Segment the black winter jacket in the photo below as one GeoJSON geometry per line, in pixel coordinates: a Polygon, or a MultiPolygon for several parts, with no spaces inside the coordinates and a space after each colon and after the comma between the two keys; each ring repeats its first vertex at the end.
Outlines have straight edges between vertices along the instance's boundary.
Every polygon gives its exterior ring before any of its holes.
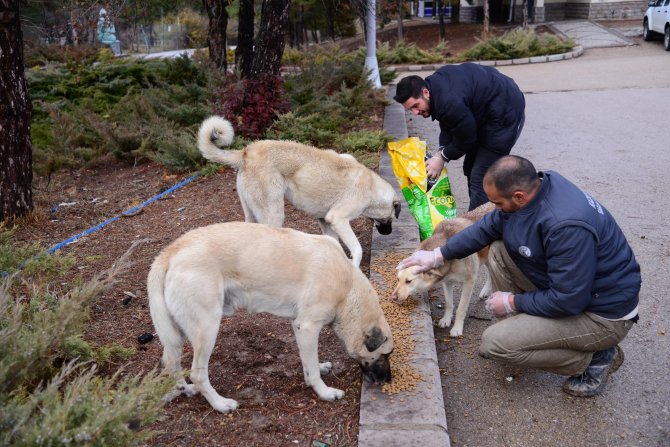
{"type": "Polygon", "coordinates": [[[538,290],[515,295],[515,306],[520,312],[545,317],[563,317],[588,311],[609,319],[619,319],[633,312],[638,305],[641,282],[640,267],[622,231],[607,209],[588,194],[555,172],[549,171],[540,174],[544,179],[541,188],[529,204],[513,214],[495,210],[450,239],[441,251],[445,259],[459,259],[477,251],[495,240],[502,239],[511,258],[538,290]]]}
{"type": "Polygon", "coordinates": [[[439,141],[443,157],[449,160],[457,159],[468,153],[473,154],[479,146],[504,155],[509,154],[518,136],[517,131],[524,118],[525,100],[523,94],[514,81],[493,68],[472,63],[464,63],[459,65],[447,65],[425,78],[430,94],[430,114],[433,120],[438,120],[441,130],[439,141]]]}

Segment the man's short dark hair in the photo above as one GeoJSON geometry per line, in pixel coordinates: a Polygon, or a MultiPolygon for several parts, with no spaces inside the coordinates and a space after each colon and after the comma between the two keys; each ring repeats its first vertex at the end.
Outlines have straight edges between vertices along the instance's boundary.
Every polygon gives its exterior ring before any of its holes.
{"type": "Polygon", "coordinates": [[[528,160],[522,157],[514,155],[507,155],[497,160],[488,168],[485,178],[485,182],[491,182],[501,196],[505,198],[509,199],[515,191],[521,190],[528,193],[534,189],[538,181],[538,174],[533,164],[528,160]]]}
{"type": "Polygon", "coordinates": [[[422,89],[428,86],[422,77],[416,75],[412,75],[403,78],[397,85],[396,92],[394,99],[398,103],[402,104],[411,97],[417,99],[422,95],[422,89]]]}

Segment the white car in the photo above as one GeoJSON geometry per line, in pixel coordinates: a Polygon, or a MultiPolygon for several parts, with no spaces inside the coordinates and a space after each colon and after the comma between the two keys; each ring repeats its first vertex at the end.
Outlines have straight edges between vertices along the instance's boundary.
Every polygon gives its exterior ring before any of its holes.
{"type": "Polygon", "coordinates": [[[655,34],[659,34],[663,35],[664,47],[666,51],[670,51],[670,0],[652,0],[648,3],[648,7],[643,20],[643,38],[645,41],[649,41],[653,39],[655,34]]]}

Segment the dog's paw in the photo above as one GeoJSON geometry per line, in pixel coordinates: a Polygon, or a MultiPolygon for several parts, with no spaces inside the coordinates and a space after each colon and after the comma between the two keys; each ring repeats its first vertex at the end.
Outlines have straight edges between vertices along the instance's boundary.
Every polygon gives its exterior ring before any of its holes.
{"type": "Polygon", "coordinates": [[[486,287],[481,290],[479,294],[479,298],[482,299],[488,297],[492,292],[490,288],[488,287],[486,287]]]}
{"type": "Polygon", "coordinates": [[[453,328],[451,329],[450,334],[451,337],[459,337],[463,335],[463,325],[462,323],[460,324],[455,324],[453,328]]]}
{"type": "Polygon", "coordinates": [[[319,363],[319,367],[321,375],[325,375],[329,373],[332,369],[332,363],[330,362],[322,362],[324,363],[319,363]]]}
{"type": "Polygon", "coordinates": [[[222,413],[226,413],[237,409],[239,405],[237,401],[219,396],[219,397],[212,402],[210,402],[213,408],[217,411],[222,413]]]}
{"type": "Polygon", "coordinates": [[[445,328],[451,325],[451,316],[445,316],[437,322],[436,325],[441,328],[445,328]]]}
{"type": "Polygon", "coordinates": [[[332,401],[341,399],[345,395],[344,391],[334,388],[329,387],[325,387],[322,391],[317,393],[320,399],[328,401],[332,401]]]}
{"type": "Polygon", "coordinates": [[[171,401],[177,397],[182,395],[182,391],[179,389],[175,388],[164,395],[161,400],[165,402],[169,402],[171,401]]]}

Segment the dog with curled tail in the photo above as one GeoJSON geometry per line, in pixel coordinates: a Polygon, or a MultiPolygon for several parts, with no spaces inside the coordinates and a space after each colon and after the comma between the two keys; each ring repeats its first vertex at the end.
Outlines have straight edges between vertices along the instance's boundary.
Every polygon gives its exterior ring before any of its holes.
{"type": "Polygon", "coordinates": [[[264,223],[276,227],[282,227],[284,222],[284,197],[296,207],[317,219],[322,233],[340,240],[348,248],[354,265],[359,267],[362,256],[362,248],[349,222],[360,216],[373,219],[380,234],[391,234],[393,217],[398,217],[400,210],[400,201],[391,185],[378,174],[361,164],[350,154],[339,154],[332,150],[325,150],[292,141],[260,140],[252,143],[241,150],[221,149],[231,145],[234,137],[234,129],[230,122],[219,116],[212,116],[202,122],[198,134],[198,149],[206,159],[233,167],[237,170],[237,190],[244,213],[246,222],[264,223]]]}

